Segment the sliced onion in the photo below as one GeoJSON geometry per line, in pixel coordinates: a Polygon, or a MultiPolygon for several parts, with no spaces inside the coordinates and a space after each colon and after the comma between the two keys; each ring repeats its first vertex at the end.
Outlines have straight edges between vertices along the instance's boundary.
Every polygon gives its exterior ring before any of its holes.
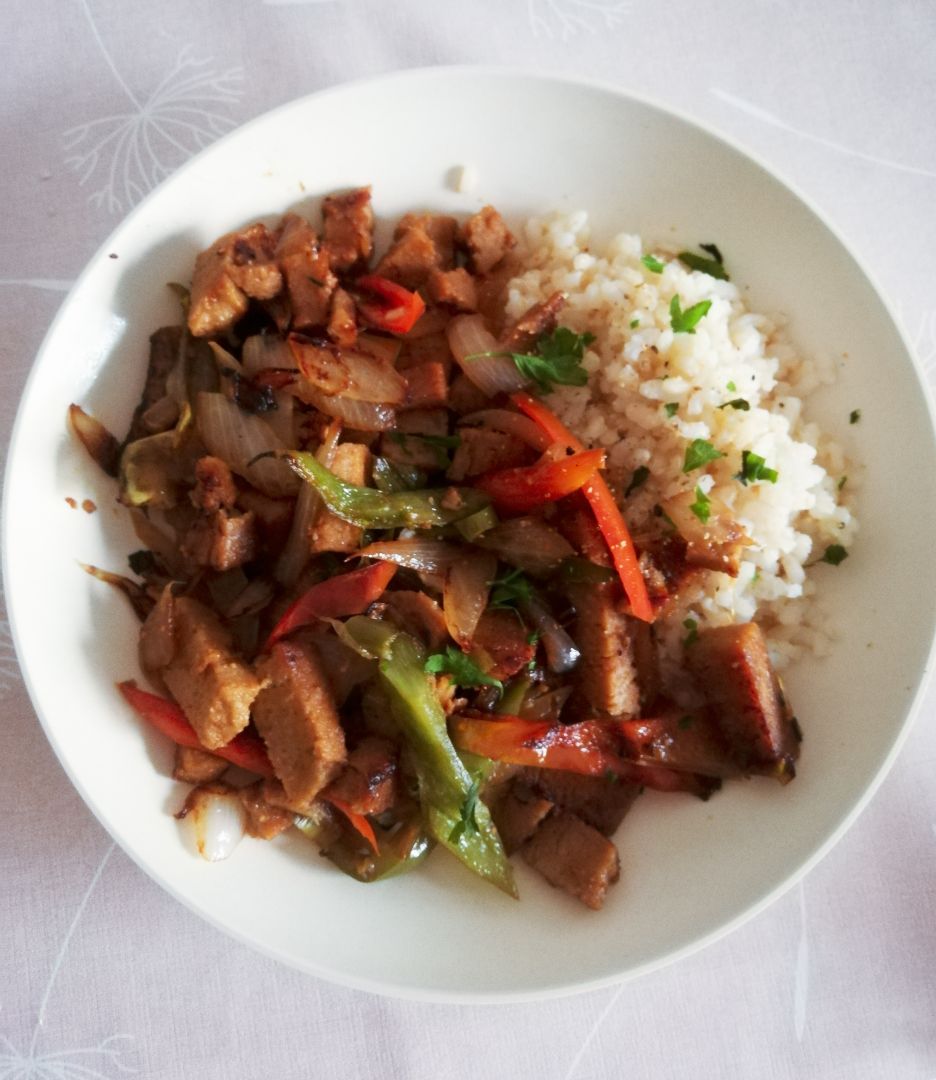
{"type": "Polygon", "coordinates": [[[528,380],[524,377],[510,357],[505,355],[497,340],[487,329],[481,314],[455,316],[447,326],[447,336],[451,350],[457,362],[469,379],[489,397],[500,393],[512,393],[524,387],[528,380]]]}
{"type": "Polygon", "coordinates": [[[295,417],[295,396],[283,390],[273,391],[273,398],[276,404],[276,408],[263,413],[263,419],[286,446],[291,448],[296,445],[295,417]]]}
{"type": "Polygon", "coordinates": [[[545,651],[549,668],[556,673],[564,673],[572,669],[579,661],[581,654],[571,637],[558,623],[538,599],[532,598],[521,602],[520,609],[539,634],[545,651]]]}
{"type": "Polygon", "coordinates": [[[460,418],[460,425],[476,425],[482,428],[509,434],[542,453],[550,444],[550,438],[534,421],[522,414],[504,409],[483,409],[460,418]]]}
{"type": "Polygon", "coordinates": [[[70,404],[68,411],[68,416],[73,430],[92,458],[107,475],[114,477],[118,476],[118,468],[120,449],[117,439],[97,420],[88,414],[77,404],[70,404]]]}
{"type": "Polygon", "coordinates": [[[443,541],[431,539],[422,539],[417,537],[374,543],[357,552],[356,555],[395,563],[419,572],[444,574],[459,560],[465,559],[464,550],[443,541]]]}
{"type": "Polygon", "coordinates": [[[160,528],[154,519],[156,515],[137,508],[131,508],[130,513],[132,526],[136,535],[146,549],[152,551],[164,565],[170,574],[181,579],[186,577],[184,561],[179,551],[179,541],[160,528]]]}
{"type": "Polygon", "coordinates": [[[450,568],[446,576],[443,591],[443,611],[448,632],[463,650],[469,648],[480,618],[487,605],[491,582],[496,575],[497,559],[493,554],[478,554],[461,556],[450,568]]]}
{"type": "Polygon", "coordinates": [[[200,436],[211,454],[224,460],[234,472],[243,477],[265,494],[272,497],[296,496],[302,484],[285,461],[269,457],[257,459],[260,454],[287,448],[265,421],[258,416],[246,413],[222,394],[200,392],[198,396],[196,421],[200,436]]]}
{"type": "MultiPolygon", "coordinates": [[[[286,586],[295,584],[310,555],[309,530],[316,518],[323,503],[320,493],[310,484],[302,483],[295,503],[289,535],[278,560],[274,573],[277,581],[286,586]]],[[[334,420],[328,426],[322,443],[315,455],[321,464],[331,468],[341,430],[341,424],[334,420]]]]}
{"type": "Polygon", "coordinates": [[[250,377],[265,369],[297,369],[297,364],[285,339],[275,334],[258,334],[247,338],[244,342],[242,352],[242,363],[245,371],[250,377]]]}
{"type": "Polygon", "coordinates": [[[355,350],[339,349],[332,346],[320,346],[291,337],[289,344],[302,376],[298,383],[300,395],[304,393],[304,383],[325,394],[338,395],[354,400],[390,405],[402,404],[406,400],[407,386],[405,378],[389,363],[355,350]]]}
{"type": "Polygon", "coordinates": [[[227,858],[243,837],[246,826],[246,812],[236,791],[225,784],[212,783],[197,786],[190,793],[179,816],[190,830],[197,852],[208,861],[219,861],[227,858]]]}
{"type": "Polygon", "coordinates": [[[302,400],[316,408],[323,413],[341,420],[349,428],[360,431],[380,432],[393,430],[396,425],[396,413],[391,406],[368,402],[352,400],[339,396],[330,396],[315,390],[310,386],[304,386],[299,394],[302,400]]]}
{"type": "Polygon", "coordinates": [[[501,522],[474,541],[477,545],[496,554],[505,561],[535,576],[545,576],[557,568],[562,561],[574,555],[574,549],[557,531],[541,519],[533,517],[520,517],[501,522]]]}

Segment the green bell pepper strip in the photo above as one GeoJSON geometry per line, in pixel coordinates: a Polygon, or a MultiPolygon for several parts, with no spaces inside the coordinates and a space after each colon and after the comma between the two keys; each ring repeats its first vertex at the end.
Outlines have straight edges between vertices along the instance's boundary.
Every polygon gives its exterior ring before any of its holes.
{"type": "Polygon", "coordinates": [[[487,807],[480,799],[475,805],[470,826],[459,829],[465,806],[474,782],[449,738],[444,711],[424,671],[425,653],[413,637],[401,632],[383,645],[379,665],[379,671],[390,693],[393,713],[404,735],[415,766],[426,823],[431,836],[450,851],[471,870],[513,897],[517,895],[511,867],[487,807]]]}
{"type": "Polygon", "coordinates": [[[404,527],[428,528],[448,525],[468,517],[489,505],[490,500],[481,492],[471,488],[418,489],[409,491],[382,492],[377,489],[352,485],[342,480],[324,466],[310,452],[286,451],[281,454],[300,478],[316,487],[329,509],[338,517],[364,528],[390,529],[404,527]]]}
{"type": "MultiPolygon", "coordinates": [[[[424,825],[418,819],[405,822],[393,834],[378,827],[379,853],[363,853],[343,838],[325,847],[322,852],[342,871],[357,880],[366,883],[384,880],[409,872],[420,865],[434,845],[430,837],[426,834],[424,825]]],[[[297,817],[295,821],[296,827],[311,840],[321,843],[321,826],[307,818],[297,817]]]]}

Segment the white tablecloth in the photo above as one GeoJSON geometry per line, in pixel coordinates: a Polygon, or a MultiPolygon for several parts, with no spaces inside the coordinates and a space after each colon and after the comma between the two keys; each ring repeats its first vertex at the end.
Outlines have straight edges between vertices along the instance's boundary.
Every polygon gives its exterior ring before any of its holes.
{"type": "MultiPolygon", "coordinates": [[[[454,1007],[403,1003],[345,990],[288,970],[221,935],[170,898],[116,849],[67,781],[40,729],[17,672],[7,624],[0,624],[0,1079],[141,1076],[192,1080],[322,1077],[451,1080],[488,1076],[546,1080],[785,1077],[926,1080],[936,1077],[936,732],[936,692],[930,691],[906,748],[869,809],[824,863],[774,906],[728,938],[677,965],[610,990],[535,1005],[454,1007]]],[[[33,356],[72,279],[118,221],[154,184],[217,135],[290,98],[348,79],[416,65],[491,62],[605,79],[669,103],[735,137],[806,191],[850,240],[893,298],[930,378],[936,380],[936,6],[929,0],[708,0],[463,0],[159,0],[5,0],[0,38],[0,203],[4,209],[0,240],[0,426],[6,439],[33,356]],[[140,138],[144,115],[158,121],[140,138]]]]}

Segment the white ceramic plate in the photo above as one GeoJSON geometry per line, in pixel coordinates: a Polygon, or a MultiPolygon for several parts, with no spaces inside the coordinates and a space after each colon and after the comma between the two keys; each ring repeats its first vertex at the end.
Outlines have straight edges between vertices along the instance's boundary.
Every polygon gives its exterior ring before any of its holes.
{"type": "Polygon", "coordinates": [[[921,380],[892,316],[854,258],[813,209],[743,153],[684,119],[610,88],[472,68],[416,71],[318,94],[275,110],[211,147],[151,195],[108,240],[71,292],[44,343],[22,403],[9,458],[5,508],[5,577],[15,640],[37,712],[67,772],[93,811],[130,855],[171,893],[222,929],[293,966],[356,987],[414,997],[482,1000],[531,997],[594,987],[658,966],[720,936],[775,898],[832,846],[869,797],[896,754],[926,671],[934,629],[936,466],[933,426],[921,380]],[[424,871],[377,886],[362,886],[338,873],[298,836],[269,844],[245,841],[228,862],[209,866],[186,851],[171,813],[180,803],[167,742],[140,728],[114,690],[114,681],[136,674],[136,623],[125,603],[79,570],[77,560],[119,569],[137,545],[107,483],[65,433],[66,407],[75,400],[122,433],[142,385],[149,332],[178,316],[164,282],[188,279],[195,253],[219,234],[259,216],[273,216],[333,189],[372,182],[377,212],[388,219],[415,207],[468,214],[489,201],[514,218],[550,208],[588,208],[599,230],[624,229],[691,244],[716,238],[755,309],[786,312],[801,347],[841,358],[839,383],[811,411],[867,464],[860,504],[861,536],[845,565],[820,571],[823,596],[835,609],[840,637],[830,660],[802,663],[788,681],[806,737],[799,777],[788,789],[765,781],[732,784],[710,802],[648,794],[618,833],[624,876],[600,914],[591,913],[518,866],[522,901],[513,902],[438,852],[424,871]],[[451,170],[467,163],[477,171],[477,190],[460,196],[451,189],[451,170]],[[65,497],[92,498],[100,510],[91,516],[66,506],[65,497]],[[853,408],[862,408],[861,425],[846,422],[853,408]]]}

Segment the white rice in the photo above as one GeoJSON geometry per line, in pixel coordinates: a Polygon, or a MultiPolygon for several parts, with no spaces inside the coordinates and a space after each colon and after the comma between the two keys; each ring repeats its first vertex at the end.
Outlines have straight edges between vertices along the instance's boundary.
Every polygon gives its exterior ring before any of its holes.
{"type": "Polygon", "coordinates": [[[711,572],[685,593],[658,629],[671,654],[685,635],[684,620],[694,618],[700,627],[756,619],[767,632],[775,662],[781,667],[805,649],[822,654],[828,641],[804,599],[815,592],[806,570],[833,543],[849,548],[858,525],[848,505],[849,492],[838,489],[846,467],[843,451],[804,417],[804,398],[820,384],[833,381],[835,371],[800,357],[775,322],[746,308],[736,285],[687,268],[670,251],[650,250],[666,267],[656,274],[640,261],[646,252],[638,236],[620,233],[601,250],[592,250],[587,213],[580,211],[528,221],[520,241],[525,272],[510,283],[507,310],[512,318],[559,289],[569,295],[561,323],[596,336],[583,361],[591,377],[586,388],[559,388],[548,400],[560,416],[588,445],[608,448],[608,479],[621,494],[640,465],[650,469],[649,479],[626,500],[626,516],[634,532],[647,526],[656,506],[697,486],[723,502],[753,542],[744,552],[738,577],[711,572]],[[683,312],[706,298],[712,305],[693,333],[673,333],[669,303],[678,294],[683,312]],[[778,474],[777,482],[740,483],[736,478],[744,449],[760,455],[778,474]],[[683,471],[687,445],[697,438],[708,441],[725,456],[687,475],[683,471]],[[739,397],[749,404],[748,411],[722,405],[739,397]],[[676,405],[670,418],[664,405],[676,405]]]}

